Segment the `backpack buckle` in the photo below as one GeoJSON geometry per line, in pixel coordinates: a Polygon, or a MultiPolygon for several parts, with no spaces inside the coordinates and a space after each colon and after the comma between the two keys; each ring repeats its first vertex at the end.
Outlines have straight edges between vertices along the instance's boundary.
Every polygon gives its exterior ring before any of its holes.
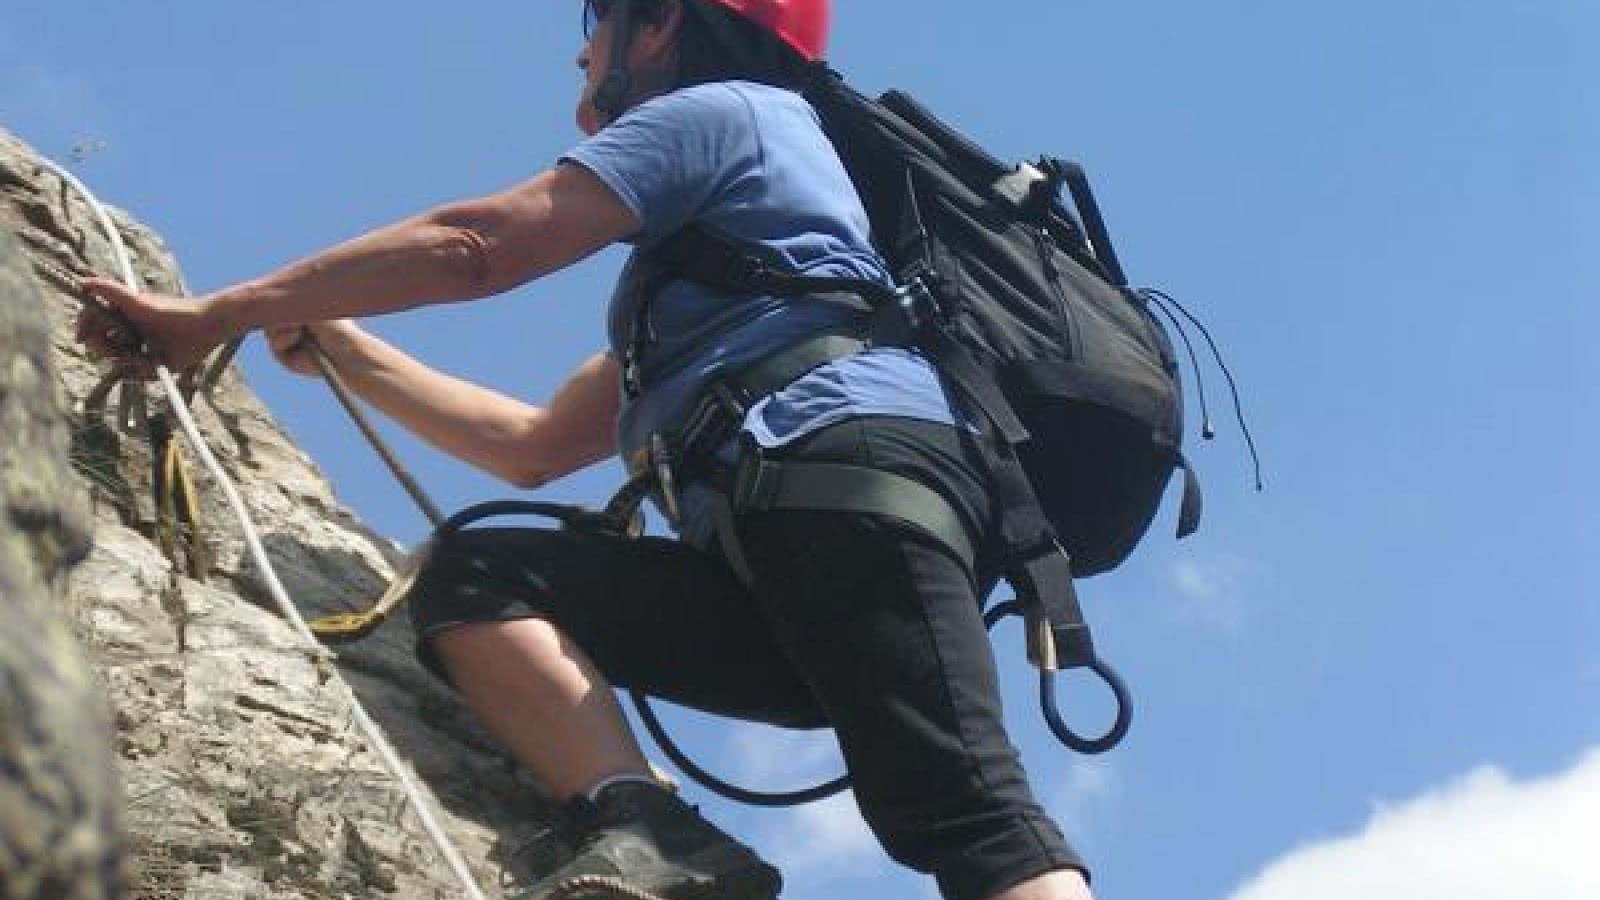
{"type": "Polygon", "coordinates": [[[1093,665],[1096,658],[1089,627],[1084,620],[1072,577],[1070,557],[1055,539],[1022,553],[1016,566],[1008,575],[1017,591],[1024,615],[1027,658],[1035,667],[1047,672],[1093,665]]]}
{"type": "Polygon", "coordinates": [[[1059,192],[1060,182],[1030,162],[1022,162],[992,184],[993,192],[1025,216],[1036,217],[1041,206],[1048,203],[1059,192]],[[1040,197],[1046,198],[1041,205],[1040,197]]]}
{"type": "Polygon", "coordinates": [[[920,265],[893,294],[893,302],[874,311],[870,331],[872,343],[881,346],[906,346],[912,344],[927,325],[939,317],[939,307],[920,265]]]}

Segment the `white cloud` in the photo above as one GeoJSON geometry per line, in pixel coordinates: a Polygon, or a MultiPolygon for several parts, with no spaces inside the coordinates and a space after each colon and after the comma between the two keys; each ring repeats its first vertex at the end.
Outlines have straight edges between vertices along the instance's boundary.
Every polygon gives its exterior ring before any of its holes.
{"type": "MultiPolygon", "coordinates": [[[[880,871],[887,863],[883,852],[861,818],[850,791],[830,798],[783,812],[774,819],[767,819],[755,838],[763,853],[797,884],[837,883],[840,879],[855,879],[880,871]]],[[[789,790],[833,779],[845,770],[831,730],[797,731],[750,725],[735,725],[727,745],[728,765],[739,784],[763,791],[789,790]]]]}
{"type": "Polygon", "coordinates": [[[1547,778],[1516,782],[1494,767],[1480,769],[1455,782],[1395,806],[1378,809],[1360,833],[1329,839],[1290,851],[1232,893],[1229,900],[1500,900],[1519,897],[1534,900],[1595,900],[1600,897],[1600,748],[1594,749],[1569,771],[1547,778]]]}
{"type": "Polygon", "coordinates": [[[1246,625],[1256,588],[1266,577],[1265,566],[1239,555],[1223,553],[1207,555],[1188,555],[1176,561],[1169,576],[1175,588],[1176,607],[1173,615],[1177,621],[1235,635],[1246,625]]]}
{"type": "Polygon", "coordinates": [[[804,780],[830,779],[843,772],[843,763],[832,732],[825,729],[808,731],[779,729],[755,725],[738,724],[733,726],[728,748],[731,758],[731,766],[740,780],[760,789],[768,789],[766,785],[794,786],[804,780]]]}
{"type": "MultiPolygon", "coordinates": [[[[861,818],[851,794],[847,793],[785,813],[781,821],[761,834],[759,846],[784,873],[789,885],[783,896],[801,900],[837,897],[918,897],[934,900],[939,896],[934,880],[899,867],[888,859],[861,818]]],[[[1077,760],[1040,790],[1041,800],[1079,850],[1092,847],[1123,794],[1122,779],[1114,765],[1107,760],[1077,760]]]]}
{"type": "Polygon", "coordinates": [[[1074,758],[1065,772],[1053,782],[1043,798],[1048,810],[1074,845],[1081,851],[1092,845],[1096,834],[1103,834],[1106,829],[1108,817],[1114,813],[1122,793],[1121,778],[1113,763],[1105,758],[1074,758]]]}
{"type": "Polygon", "coordinates": [[[796,881],[816,881],[859,875],[864,867],[877,867],[886,860],[876,840],[860,816],[852,793],[846,792],[822,801],[797,808],[785,818],[761,843],[770,848],[774,863],[784,872],[794,875],[796,881]]]}

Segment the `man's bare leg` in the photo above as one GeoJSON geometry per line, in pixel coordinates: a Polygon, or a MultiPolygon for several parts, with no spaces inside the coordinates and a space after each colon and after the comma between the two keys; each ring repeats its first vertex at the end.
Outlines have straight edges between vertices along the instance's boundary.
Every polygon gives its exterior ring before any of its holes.
{"type": "Polygon", "coordinates": [[[990,900],[1093,900],[1093,896],[1083,875],[1075,869],[1064,869],[1046,873],[1021,883],[993,896],[990,900]]]}
{"type": "Polygon", "coordinates": [[[434,645],[465,701],[515,757],[558,799],[594,793],[591,799],[574,801],[582,852],[518,896],[518,900],[541,900],[569,894],[575,888],[593,891],[603,886],[625,896],[702,896],[719,900],[774,900],[781,887],[781,875],[748,848],[720,831],[677,795],[657,785],[607,682],[584,653],[552,624],[536,619],[461,625],[439,633],[434,645]],[[601,782],[618,775],[643,776],[598,788],[601,782]]]}
{"type": "Polygon", "coordinates": [[[465,702],[517,759],[557,799],[582,794],[607,777],[624,774],[649,776],[651,771],[609,685],[585,654],[553,625],[537,618],[511,621],[467,624],[446,630],[434,639],[436,648],[465,702]]]}

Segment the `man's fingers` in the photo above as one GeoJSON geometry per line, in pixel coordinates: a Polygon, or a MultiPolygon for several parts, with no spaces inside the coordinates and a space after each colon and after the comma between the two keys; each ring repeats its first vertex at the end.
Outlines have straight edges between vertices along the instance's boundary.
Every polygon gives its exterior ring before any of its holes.
{"type": "Polygon", "coordinates": [[[272,330],[269,336],[274,345],[286,351],[293,351],[299,349],[303,344],[308,333],[307,329],[302,326],[292,326],[272,330]]]}
{"type": "Polygon", "coordinates": [[[138,295],[118,282],[99,278],[87,278],[80,283],[89,296],[79,320],[80,337],[84,336],[84,328],[107,332],[119,342],[137,346],[142,335],[122,308],[134,301],[138,295]]]}
{"type": "Polygon", "coordinates": [[[91,335],[95,330],[95,322],[96,314],[91,308],[87,307],[80,311],[76,321],[75,338],[81,342],[88,343],[91,335]]]}
{"type": "Polygon", "coordinates": [[[307,326],[289,326],[271,330],[267,335],[271,348],[280,359],[287,360],[303,356],[314,339],[311,329],[307,326]]]}
{"type": "Polygon", "coordinates": [[[119,283],[111,280],[96,278],[88,278],[80,283],[85,295],[86,307],[94,309],[104,315],[120,315],[122,308],[130,299],[130,292],[119,283]]]}
{"type": "Polygon", "coordinates": [[[95,334],[103,331],[116,322],[112,316],[97,298],[90,298],[80,309],[77,320],[76,334],[79,339],[86,340],[95,334]]]}
{"type": "Polygon", "coordinates": [[[95,356],[110,360],[126,372],[127,377],[148,379],[154,376],[152,361],[160,359],[159,354],[148,343],[140,332],[115,304],[118,300],[106,301],[106,297],[125,298],[131,294],[118,283],[102,279],[84,279],[83,286],[89,297],[79,313],[75,331],[77,339],[95,356]]]}
{"type": "Polygon", "coordinates": [[[303,331],[298,329],[290,330],[275,330],[267,335],[269,344],[273,352],[281,359],[286,359],[295,355],[302,349],[303,331]]]}
{"type": "Polygon", "coordinates": [[[114,305],[119,305],[134,298],[136,294],[120,282],[115,280],[95,277],[82,279],[80,283],[83,289],[96,297],[103,299],[114,305]]]}
{"type": "Polygon", "coordinates": [[[112,317],[97,309],[86,309],[78,318],[76,329],[76,338],[92,349],[102,353],[122,348],[131,348],[135,342],[128,329],[112,317]]]}

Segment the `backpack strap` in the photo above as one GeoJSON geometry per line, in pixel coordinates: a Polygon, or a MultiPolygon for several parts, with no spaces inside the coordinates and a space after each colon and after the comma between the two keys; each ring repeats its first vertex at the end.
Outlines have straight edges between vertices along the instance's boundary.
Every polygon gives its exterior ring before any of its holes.
{"type": "Polygon", "coordinates": [[[1183,471],[1183,486],[1177,528],[1177,539],[1183,539],[1194,533],[1200,524],[1203,508],[1203,498],[1198,477],[1185,455],[1179,452],[1176,465],[1183,471]]]}
{"type": "Polygon", "coordinates": [[[862,298],[873,308],[893,302],[896,292],[891,288],[870,279],[835,276],[809,276],[782,271],[753,253],[742,244],[720,236],[698,224],[690,224],[664,238],[649,251],[652,258],[676,278],[692,281],[725,293],[791,297],[819,294],[849,294],[862,298]]]}
{"type": "MultiPolygon", "coordinates": [[[[1015,446],[1031,436],[995,382],[969,350],[941,329],[922,327],[938,316],[938,306],[925,277],[913,273],[906,288],[897,291],[866,279],[805,276],[776,270],[740,245],[693,224],[662,240],[651,253],[675,275],[729,293],[764,294],[783,297],[848,293],[864,300],[871,310],[867,331],[875,345],[902,346],[914,344],[924,351],[970,403],[994,424],[1006,441],[1015,446]]],[[[906,224],[908,235],[920,234],[920,221],[906,224]]]]}
{"type": "Polygon", "coordinates": [[[997,499],[1000,507],[999,524],[1007,566],[1006,577],[1016,591],[1023,610],[1027,657],[1035,666],[1045,672],[1092,665],[1096,659],[1089,628],[1084,619],[1072,574],[1070,557],[1061,546],[1040,505],[1013,446],[1002,441],[984,448],[995,476],[997,499]]]}
{"type": "Polygon", "coordinates": [[[922,333],[920,344],[939,370],[951,381],[965,399],[972,403],[998,431],[1000,436],[1008,446],[1013,447],[1029,440],[1031,435],[991,375],[968,350],[941,328],[929,328],[922,333]]]}

